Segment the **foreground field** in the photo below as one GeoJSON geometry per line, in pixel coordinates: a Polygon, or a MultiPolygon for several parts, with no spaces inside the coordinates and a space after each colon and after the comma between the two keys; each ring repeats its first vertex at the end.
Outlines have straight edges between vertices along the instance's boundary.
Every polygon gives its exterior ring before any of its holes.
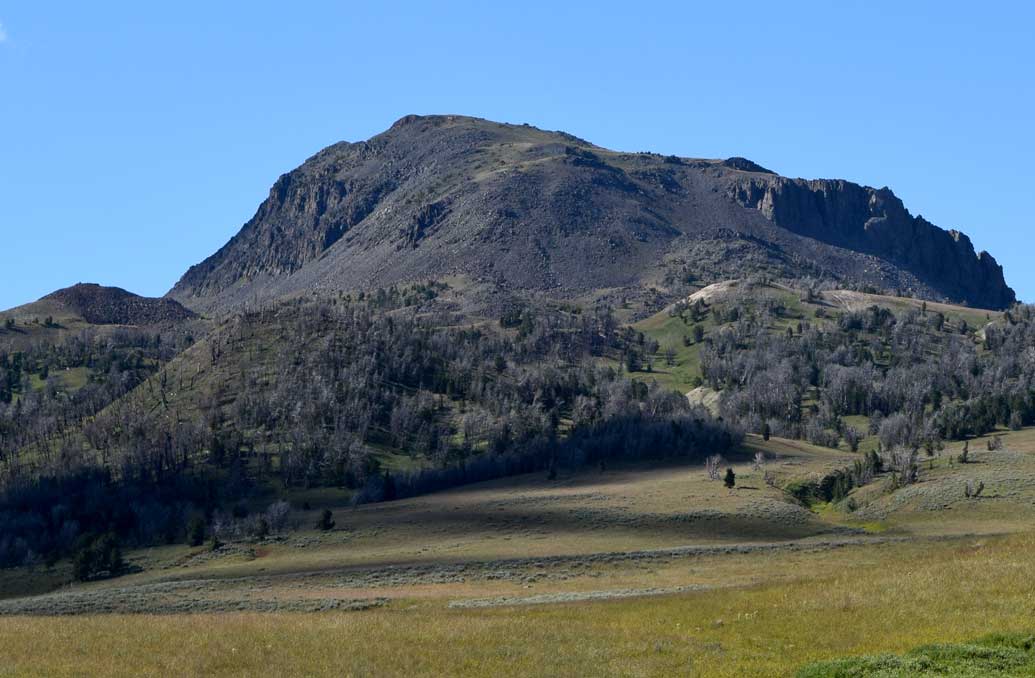
{"type": "Polygon", "coordinates": [[[807,662],[860,654],[904,653],[921,644],[966,641],[991,632],[1030,632],[1035,614],[1035,533],[1035,430],[1005,433],[1003,450],[986,451],[982,440],[971,441],[971,464],[952,463],[958,444],[924,463],[920,483],[892,490],[880,480],[854,491],[855,512],[831,504],[802,508],[761,478],[768,470],[777,485],[822,476],[853,461],[853,454],[790,441],[749,439],[740,457],[731,461],[738,483],[731,491],[692,464],[595,469],[550,480],[540,474],[491,482],[420,498],[352,509],[335,505],[333,495],[313,491],[298,499],[312,506],[300,519],[309,526],[325,505],[333,509],[337,527],[328,533],[305,529],[261,542],[230,544],[218,550],[174,546],[127,554],[140,573],[26,597],[61,583],[63,569],[1,573],[0,585],[9,597],[0,604],[0,675],[767,675],[791,675],[807,662]],[[971,500],[961,490],[966,480],[985,482],[985,496],[971,500]],[[750,460],[758,450],[767,454],[764,469],[755,469],[750,460]]]}
{"type": "MultiPolygon", "coordinates": [[[[815,553],[799,559],[789,580],[726,589],[601,602],[461,610],[418,600],[401,600],[386,608],[357,612],[143,616],[123,615],[48,618],[16,617],[0,618],[0,657],[5,675],[577,675],[657,675],[760,676],[791,675],[802,663],[852,653],[903,652],[920,643],[960,641],[994,631],[1019,631],[1031,627],[1035,601],[1030,583],[1035,575],[1035,540],[1019,536],[978,540],[966,539],[931,545],[884,546],[815,553]]],[[[776,564],[764,556],[752,564],[764,572],[776,564]]]]}

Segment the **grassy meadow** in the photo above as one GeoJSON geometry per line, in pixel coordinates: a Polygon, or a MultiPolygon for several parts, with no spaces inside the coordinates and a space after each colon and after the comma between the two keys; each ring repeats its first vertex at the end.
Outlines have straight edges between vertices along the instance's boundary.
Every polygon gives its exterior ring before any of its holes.
{"type": "MultiPolygon", "coordinates": [[[[171,546],[126,554],[141,571],[120,578],[70,586],[62,582],[62,567],[5,574],[0,583],[9,597],[0,601],[0,675],[336,675],[610,675],[791,676],[811,662],[861,655],[903,654],[928,643],[961,643],[991,633],[1030,633],[1035,612],[1035,430],[1004,433],[1005,450],[986,451],[981,440],[971,441],[972,464],[948,463],[958,451],[952,445],[928,463],[920,483],[892,491],[877,482],[852,491],[860,507],[851,513],[841,505],[798,506],[763,480],[751,457],[761,450],[778,485],[800,478],[819,477],[850,462],[854,455],[794,441],[749,438],[741,455],[729,461],[738,478],[734,490],[708,479],[700,466],[680,464],[592,469],[550,480],[540,474],[500,480],[402,501],[352,508],[334,504],[336,496],[314,493],[296,531],[260,542],[224,545],[220,550],[171,546]],[[964,478],[984,478],[988,493],[977,500],[962,496],[964,478]],[[318,511],[331,507],[337,525],[330,532],[311,529],[318,511]]],[[[820,665],[807,675],[840,675],[820,665]]]]}
{"type": "Polygon", "coordinates": [[[785,573],[766,583],[670,595],[605,601],[456,610],[422,599],[401,599],[384,608],[359,612],[171,615],[111,615],[76,617],[7,617],[0,619],[2,675],[262,675],[266,676],[463,675],[636,675],[768,676],[791,675],[805,662],[858,653],[904,652],[921,643],[962,641],[985,633],[1029,630],[1035,608],[1033,538],[1025,535],[815,553],[798,564],[797,574],[785,573]]]}

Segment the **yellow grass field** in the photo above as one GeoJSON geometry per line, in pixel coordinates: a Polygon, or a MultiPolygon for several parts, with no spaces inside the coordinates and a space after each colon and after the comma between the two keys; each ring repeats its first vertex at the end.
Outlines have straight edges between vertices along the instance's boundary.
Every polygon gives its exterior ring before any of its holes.
{"type": "MultiPolygon", "coordinates": [[[[590,470],[549,480],[539,474],[495,481],[419,498],[353,509],[331,504],[338,526],[330,533],[307,529],[323,506],[317,493],[299,531],[259,543],[233,544],[217,552],[174,546],[127,554],[143,571],[108,581],[59,588],[46,595],[0,600],[0,675],[412,676],[471,675],[786,676],[811,661],[847,655],[905,651],[921,643],[961,641],[992,632],[1031,631],[1035,625],[1035,429],[1004,434],[1005,450],[986,451],[981,440],[971,441],[973,464],[950,464],[958,444],[925,461],[920,484],[889,491],[876,482],[853,492],[860,507],[852,514],[837,506],[800,507],[762,480],[749,459],[761,449],[778,484],[821,475],[851,462],[853,455],[793,441],[748,439],[742,456],[731,460],[739,481],[732,491],[707,478],[702,467],[678,463],[590,470]],[[964,479],[983,479],[987,495],[977,500],[962,496],[964,479]]],[[[3,574],[0,584],[9,596],[45,590],[61,580],[61,569],[3,574]]]]}
{"type": "Polygon", "coordinates": [[[357,612],[148,616],[10,617],[0,619],[1,675],[108,675],[112,676],[227,675],[275,676],[464,675],[626,675],[789,676],[802,662],[850,653],[905,650],[919,643],[961,640],[992,631],[1029,629],[1035,612],[1035,541],[1029,535],[945,543],[826,552],[803,560],[796,575],[784,581],[696,593],[595,602],[479,609],[451,609],[425,602],[402,600],[385,609],[357,612]]]}

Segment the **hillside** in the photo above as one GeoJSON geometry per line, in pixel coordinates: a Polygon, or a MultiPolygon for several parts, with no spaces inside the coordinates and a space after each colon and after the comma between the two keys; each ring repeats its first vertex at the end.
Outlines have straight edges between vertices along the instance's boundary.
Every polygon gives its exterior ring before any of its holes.
{"type": "MultiPolygon", "coordinates": [[[[1035,307],[999,311],[766,278],[758,274],[705,286],[631,326],[608,304],[513,298],[499,315],[473,315],[465,298],[479,289],[441,282],[270,301],[212,320],[193,320],[150,329],[116,325],[108,337],[79,331],[64,342],[0,358],[0,480],[0,628],[18,637],[48,633],[53,644],[74,635],[92,658],[107,654],[98,649],[146,635],[156,647],[134,654],[134,667],[176,664],[206,675],[225,671],[224,657],[245,646],[251,663],[273,633],[328,659],[326,672],[407,672],[415,644],[399,628],[452,639],[421,650],[421,674],[472,674],[514,665],[547,673],[618,673],[630,656],[650,673],[669,676],[688,666],[707,675],[785,675],[802,664],[854,652],[905,651],[922,642],[959,640],[1030,623],[1023,586],[1032,572],[1030,525],[1035,512],[1035,365],[1022,350],[1035,338],[1035,307]],[[309,645],[309,634],[340,633],[342,623],[369,648],[341,655],[332,642],[309,645]],[[542,637],[568,633],[575,653],[527,652],[502,661],[512,647],[547,647],[542,637]],[[166,640],[192,624],[208,628],[188,657],[166,640]],[[503,648],[482,661],[463,665],[473,648],[503,648]],[[693,387],[712,415],[680,395],[693,387]],[[628,626],[628,646],[613,641],[618,625],[628,626]],[[817,618],[836,630],[815,641],[817,618]],[[71,389],[67,374],[86,383],[71,389]]],[[[18,643],[13,664],[61,673],[64,661],[18,643]]],[[[273,672],[299,660],[280,654],[266,659],[273,672]]],[[[70,303],[47,297],[33,311],[70,303]]]]}
{"type": "MultiPolygon", "coordinates": [[[[639,374],[641,378],[655,380],[668,387],[684,392],[695,391],[693,398],[715,404],[718,393],[706,387],[701,391],[701,350],[724,328],[735,331],[742,314],[746,317],[766,309],[766,319],[761,329],[764,333],[777,334],[786,332],[789,327],[798,332],[800,323],[804,323],[835,332],[845,314],[863,313],[875,307],[902,316],[913,314],[944,318],[943,331],[962,330],[975,343],[985,339],[985,325],[1003,320],[1004,314],[999,311],[842,289],[817,290],[810,297],[802,290],[775,282],[761,283],[748,280],[727,280],[703,287],[676,303],[631,325],[657,341],[658,350],[653,356],[651,372],[639,374]]],[[[940,332],[923,331],[920,336],[922,342],[937,342],[940,332]]],[[[873,333],[859,332],[857,338],[875,338],[873,333]]]]}
{"type": "MultiPolygon", "coordinates": [[[[930,455],[952,440],[1035,424],[1035,392],[1028,388],[1033,364],[1017,359],[1035,334],[1035,308],[1018,306],[1005,313],[841,290],[793,290],[782,283],[732,281],[705,289],[632,326],[621,324],[612,308],[539,300],[489,318],[462,313],[468,291],[441,283],[386,288],[375,293],[280,301],[219,320],[204,337],[127,335],[120,344],[74,342],[51,351],[0,358],[6,386],[0,393],[0,445],[9,445],[4,478],[50,478],[47,490],[22,499],[6,558],[15,564],[43,549],[68,555],[76,543],[62,537],[61,521],[44,532],[23,516],[91,486],[93,469],[124,482],[117,504],[127,512],[123,536],[137,544],[182,537],[193,513],[201,511],[209,522],[216,511],[306,487],[321,487],[360,503],[404,497],[535,469],[549,471],[630,460],[708,457],[728,449],[746,432],[797,439],[858,454],[860,466],[837,481],[848,489],[865,485],[880,468],[894,468],[906,482],[915,482],[920,450],[930,455]],[[97,386],[70,401],[51,373],[100,365],[85,374],[97,386]]],[[[96,530],[112,520],[110,507],[82,510],[75,529],[96,530]]]]}
{"type": "Polygon", "coordinates": [[[232,310],[250,302],[305,292],[368,289],[403,282],[461,276],[490,296],[504,290],[543,292],[563,298],[609,295],[615,299],[642,296],[649,286],[675,300],[691,281],[709,282],[759,273],[778,278],[816,277],[836,281],[846,287],[866,287],[991,308],[1006,308],[1015,298],[993,257],[976,253],[965,234],[941,229],[910,213],[888,188],[874,189],[842,181],[785,179],[743,158],[704,160],[645,153],[616,153],[567,134],[458,116],[407,116],[369,141],[331,145],[277,181],[253,218],[218,252],[190,269],[167,295],[196,310],[232,310]]]}
{"type": "Polygon", "coordinates": [[[0,351],[26,351],[46,345],[58,343],[85,331],[95,336],[107,336],[123,331],[144,329],[158,331],[168,330],[174,327],[192,325],[199,333],[205,323],[197,315],[172,299],[143,297],[119,288],[87,283],[81,283],[55,291],[33,302],[0,312],[0,351]]]}

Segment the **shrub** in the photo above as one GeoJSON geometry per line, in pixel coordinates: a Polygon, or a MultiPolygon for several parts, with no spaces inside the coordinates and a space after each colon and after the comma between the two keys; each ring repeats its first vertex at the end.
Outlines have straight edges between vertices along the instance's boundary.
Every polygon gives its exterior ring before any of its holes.
{"type": "Polygon", "coordinates": [[[290,513],[290,505],[288,502],[281,500],[270,505],[265,512],[264,516],[270,532],[274,533],[278,533],[284,530],[288,525],[288,520],[290,513]]]}
{"type": "Polygon", "coordinates": [[[201,546],[205,540],[206,532],[206,524],[203,518],[199,516],[194,516],[187,525],[187,540],[189,545],[193,547],[201,546]]]}
{"type": "Polygon", "coordinates": [[[818,483],[814,480],[798,480],[790,483],[785,487],[785,491],[798,502],[807,507],[817,500],[822,500],[819,489],[818,483]]]}
{"type": "Polygon", "coordinates": [[[1016,676],[1031,675],[1035,667],[1035,637],[1023,634],[997,634],[962,644],[937,644],[918,647],[900,656],[885,654],[836,659],[809,664],[798,671],[797,678],[869,678],[906,676],[918,678],[940,676],[1016,676]]]}
{"type": "Polygon", "coordinates": [[[911,448],[901,447],[892,451],[891,467],[895,472],[895,477],[900,485],[915,484],[918,480],[917,450],[911,448]]]}
{"type": "Polygon", "coordinates": [[[328,509],[324,509],[319,520],[318,521],[316,527],[321,530],[328,531],[332,529],[335,525],[332,512],[328,509]]]}
{"type": "Polygon", "coordinates": [[[264,539],[270,534],[270,527],[269,523],[265,517],[261,517],[256,521],[253,533],[258,540],[264,539]]]}
{"type": "Polygon", "coordinates": [[[844,438],[849,447],[850,451],[857,452],[862,438],[861,434],[855,427],[847,426],[844,432],[844,438]]]}
{"type": "Polygon", "coordinates": [[[297,521],[291,520],[290,504],[285,501],[277,501],[269,506],[265,511],[255,513],[242,517],[237,517],[244,511],[236,510],[231,514],[220,511],[214,513],[211,526],[211,534],[221,540],[232,541],[246,539],[263,539],[272,534],[280,533],[286,529],[297,527],[297,521]]]}
{"type": "Polygon", "coordinates": [[[806,426],[806,439],[812,444],[833,449],[838,447],[840,436],[837,432],[825,428],[816,418],[809,420],[806,426]]]}
{"type": "Polygon", "coordinates": [[[878,433],[882,446],[886,449],[902,446],[906,446],[910,445],[914,437],[914,432],[912,423],[908,417],[900,413],[895,413],[882,420],[880,426],[878,433]]]}
{"type": "Polygon", "coordinates": [[[117,576],[125,567],[117,537],[112,533],[108,533],[100,537],[89,537],[84,539],[73,557],[73,576],[80,581],[86,581],[107,576],[117,576]]]}

